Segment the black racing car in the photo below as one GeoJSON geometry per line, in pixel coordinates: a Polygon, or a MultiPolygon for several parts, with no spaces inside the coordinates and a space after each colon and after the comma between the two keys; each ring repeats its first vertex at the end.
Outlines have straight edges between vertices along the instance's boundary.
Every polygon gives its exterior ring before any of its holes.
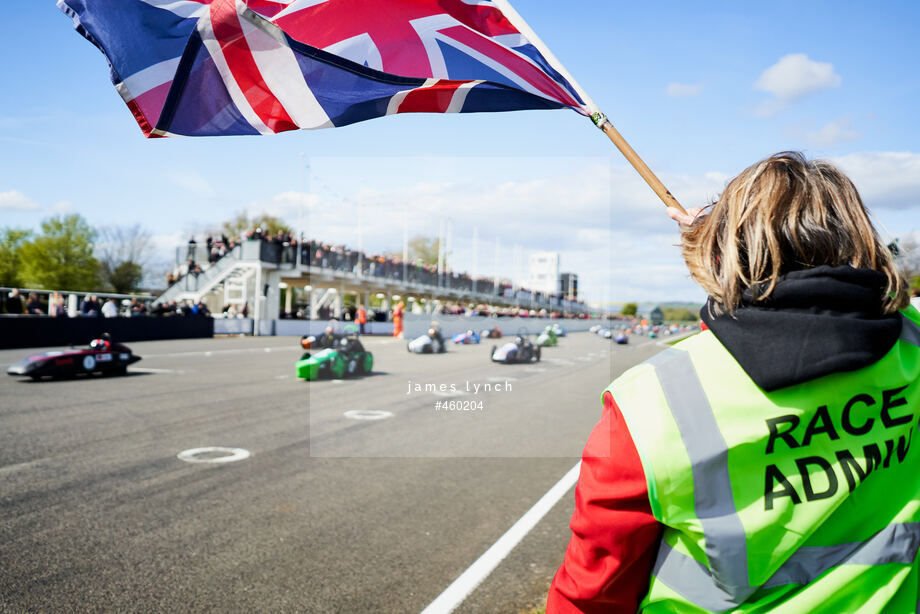
{"type": "Polygon", "coordinates": [[[87,348],[73,348],[66,350],[50,351],[31,355],[8,368],[7,373],[12,376],[27,376],[37,381],[43,377],[70,377],[83,374],[101,373],[107,375],[123,375],[127,373],[128,366],[140,360],[140,356],[134,355],[130,348],[122,344],[113,342],[107,335],[102,338],[93,340],[87,348]]]}
{"type": "Polygon", "coordinates": [[[541,359],[541,348],[533,343],[523,334],[518,334],[513,341],[504,344],[500,346],[493,346],[491,353],[491,361],[508,364],[515,363],[528,363],[532,361],[537,362],[541,359]]]}

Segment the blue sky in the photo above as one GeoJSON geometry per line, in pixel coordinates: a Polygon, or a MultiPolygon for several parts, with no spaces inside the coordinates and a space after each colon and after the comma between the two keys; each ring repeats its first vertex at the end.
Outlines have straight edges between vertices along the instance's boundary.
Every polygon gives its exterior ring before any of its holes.
{"type": "MultiPolygon", "coordinates": [[[[146,140],[112,86],[103,56],[72,29],[70,22],[50,1],[19,3],[0,26],[4,91],[0,98],[0,226],[36,227],[42,219],[60,212],[79,212],[95,225],[142,223],[156,238],[161,261],[172,245],[242,210],[276,212],[295,225],[302,206],[312,236],[375,250],[401,248],[404,204],[409,210],[411,234],[437,235],[441,215],[452,219],[455,267],[472,268],[472,227],[478,228],[477,272],[492,274],[495,239],[502,243],[498,268],[503,275],[522,275],[513,255],[540,250],[560,251],[563,269],[579,272],[586,297],[594,301],[702,300],[702,294],[688,279],[675,247],[678,236],[662,205],[609,142],[589,121],[568,110],[454,116],[422,115],[390,117],[332,130],[288,132],[277,136],[146,140]]],[[[853,177],[887,236],[920,234],[920,152],[916,114],[920,93],[920,4],[914,2],[704,3],[660,2],[649,8],[626,2],[518,0],[515,7],[683,204],[689,207],[716,196],[730,176],[770,153],[790,149],[835,160],[853,177]]]]}

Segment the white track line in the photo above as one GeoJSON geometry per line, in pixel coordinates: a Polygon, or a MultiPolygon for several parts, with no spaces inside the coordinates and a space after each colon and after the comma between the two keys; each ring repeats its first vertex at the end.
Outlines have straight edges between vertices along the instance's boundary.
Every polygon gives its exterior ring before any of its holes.
{"type": "Polygon", "coordinates": [[[296,346],[280,346],[271,348],[246,348],[200,351],[194,351],[154,354],[143,354],[143,358],[168,357],[197,356],[203,356],[210,357],[216,355],[228,355],[257,352],[269,353],[274,351],[291,350],[301,350],[301,348],[296,346]]]}
{"type": "Polygon", "coordinates": [[[580,461],[571,469],[503,535],[432,602],[420,614],[448,614],[458,607],[536,525],[569,490],[577,481],[580,469],[580,461]]]}

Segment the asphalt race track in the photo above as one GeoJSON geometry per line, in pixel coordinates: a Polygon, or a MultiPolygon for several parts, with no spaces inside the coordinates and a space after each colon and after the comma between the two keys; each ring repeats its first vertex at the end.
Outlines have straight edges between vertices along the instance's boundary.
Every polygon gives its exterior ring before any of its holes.
{"type": "MultiPolygon", "coordinates": [[[[126,377],[97,377],[38,382],[2,375],[0,390],[0,612],[277,612],[418,613],[426,607],[572,468],[600,412],[600,393],[615,375],[662,349],[656,342],[634,336],[628,346],[618,346],[587,332],[562,337],[558,348],[544,348],[542,362],[528,365],[500,365],[489,362],[490,339],[481,345],[453,346],[446,355],[410,356],[403,341],[367,337],[364,345],[375,354],[375,373],[362,378],[307,383],[292,376],[301,351],[293,338],[227,338],[129,344],[143,358],[126,377]],[[181,451],[211,446],[245,448],[252,456],[230,463],[188,463],[176,457],[181,451]],[[436,403],[467,402],[468,410],[436,409],[436,403]]],[[[515,613],[540,603],[564,552],[573,500],[571,489],[456,611],[515,613]]],[[[30,350],[0,351],[2,371],[30,350]]],[[[211,461],[221,453],[201,453],[197,458],[211,461]]]]}

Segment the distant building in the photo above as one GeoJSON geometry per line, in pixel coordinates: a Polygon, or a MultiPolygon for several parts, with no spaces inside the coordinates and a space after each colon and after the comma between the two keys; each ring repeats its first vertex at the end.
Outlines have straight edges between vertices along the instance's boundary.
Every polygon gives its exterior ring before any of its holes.
{"type": "Polygon", "coordinates": [[[578,292],[578,278],[577,274],[571,273],[562,273],[559,278],[559,292],[565,297],[570,297],[577,300],[578,292]]]}
{"type": "Polygon", "coordinates": [[[555,252],[536,252],[530,255],[529,262],[529,277],[527,285],[529,289],[541,292],[547,295],[552,295],[558,292],[559,286],[559,254],[555,252]]]}
{"type": "Polygon", "coordinates": [[[650,322],[654,325],[660,325],[663,323],[664,317],[663,311],[660,306],[653,308],[649,316],[650,322]]]}

